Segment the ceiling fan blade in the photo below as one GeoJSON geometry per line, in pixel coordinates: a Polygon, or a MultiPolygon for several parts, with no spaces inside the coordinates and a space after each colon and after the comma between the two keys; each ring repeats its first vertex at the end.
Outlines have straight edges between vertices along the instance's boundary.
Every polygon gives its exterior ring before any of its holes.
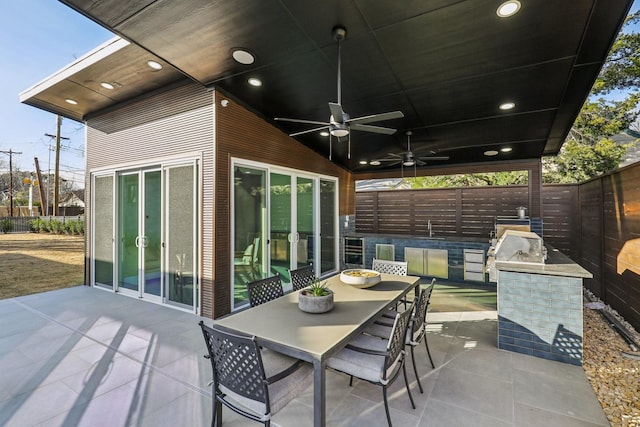
{"type": "Polygon", "coordinates": [[[380,159],[374,159],[370,161],[387,162],[398,162],[401,160],[399,159],[382,158],[380,159]]]}
{"type": "Polygon", "coordinates": [[[390,135],[394,134],[397,130],[395,129],[376,126],[357,124],[349,124],[352,130],[364,131],[368,132],[381,134],[390,135]]]}
{"type": "Polygon", "coordinates": [[[416,158],[424,161],[435,160],[449,160],[449,156],[421,156],[419,157],[416,158]]]}
{"type": "Polygon", "coordinates": [[[346,123],[353,124],[362,124],[380,121],[390,120],[392,119],[403,118],[404,114],[400,111],[394,111],[390,112],[370,115],[346,120],[346,123]]]}
{"type": "Polygon", "coordinates": [[[342,104],[329,102],[329,105],[330,111],[334,121],[337,123],[344,123],[344,112],[341,105],[342,104]]]}
{"type": "Polygon", "coordinates": [[[326,122],[313,121],[309,120],[299,119],[285,118],[277,117],[273,120],[280,121],[292,122],[296,123],[311,124],[323,125],[327,126],[330,124],[326,122]]]}
{"type": "Polygon", "coordinates": [[[305,134],[323,130],[327,129],[328,131],[328,126],[326,125],[323,126],[318,128],[309,129],[304,131],[302,131],[289,134],[290,137],[292,137],[305,134]]]}

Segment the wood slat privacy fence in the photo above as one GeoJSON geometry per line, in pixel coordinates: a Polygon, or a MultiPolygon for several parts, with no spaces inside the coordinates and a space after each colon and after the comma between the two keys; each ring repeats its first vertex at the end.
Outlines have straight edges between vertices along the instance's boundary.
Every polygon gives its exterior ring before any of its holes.
{"type": "MultiPolygon", "coordinates": [[[[581,184],[544,185],[541,193],[543,236],[546,243],[560,250],[593,274],[593,279],[585,279],[584,286],[621,314],[632,325],[640,331],[640,164],[631,166],[581,184]]],[[[434,236],[447,237],[474,237],[489,238],[496,216],[515,216],[517,206],[527,206],[529,198],[527,186],[487,187],[360,192],[356,193],[356,232],[421,236],[428,235],[428,222],[431,221],[434,236]]]]}
{"type": "MultiPolygon", "coordinates": [[[[419,236],[429,235],[428,226],[430,220],[434,237],[468,237],[489,238],[497,216],[516,216],[516,208],[522,206],[528,207],[528,186],[494,186],[482,187],[360,192],[356,193],[356,231],[360,233],[400,234],[419,236]]],[[[571,238],[576,238],[577,230],[569,219],[577,207],[578,185],[548,185],[543,187],[542,197],[545,239],[551,244],[570,256],[575,247],[571,242],[571,238]]]]}

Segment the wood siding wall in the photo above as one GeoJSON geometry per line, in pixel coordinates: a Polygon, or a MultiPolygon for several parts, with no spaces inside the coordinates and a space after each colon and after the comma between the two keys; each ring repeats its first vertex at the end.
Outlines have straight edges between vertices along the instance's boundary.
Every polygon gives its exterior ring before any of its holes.
{"type": "Polygon", "coordinates": [[[355,184],[350,173],[332,163],[328,159],[299,143],[248,110],[227,95],[216,91],[216,129],[215,133],[216,149],[216,180],[215,187],[216,197],[215,222],[216,226],[214,243],[215,251],[215,303],[212,311],[202,314],[214,318],[229,313],[231,309],[230,269],[231,225],[230,186],[232,182],[231,157],[260,162],[339,178],[339,215],[349,215],[355,212],[355,184]],[[219,103],[225,98],[229,103],[225,108],[219,103]]]}

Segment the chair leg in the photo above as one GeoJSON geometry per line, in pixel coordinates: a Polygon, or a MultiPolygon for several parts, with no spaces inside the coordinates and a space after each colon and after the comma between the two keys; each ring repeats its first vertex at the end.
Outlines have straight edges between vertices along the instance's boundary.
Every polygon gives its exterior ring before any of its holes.
{"type": "Polygon", "coordinates": [[[424,339],[424,340],[427,352],[432,368],[435,369],[435,366],[431,356],[430,351],[428,345],[426,333],[425,332],[424,339]]]}
{"type": "Polygon", "coordinates": [[[405,384],[411,403],[413,409],[416,409],[416,407],[410,390],[407,376],[406,371],[406,359],[402,364],[403,373],[405,384]]]}
{"type": "Polygon", "coordinates": [[[416,377],[417,383],[418,383],[420,392],[423,393],[423,389],[421,385],[420,379],[417,370],[415,360],[414,350],[414,346],[412,345],[410,346],[411,350],[411,356],[413,367],[414,372],[416,377]]]}
{"type": "Polygon", "coordinates": [[[353,377],[351,374],[350,379],[349,386],[352,387],[353,377]]]}
{"type": "Polygon", "coordinates": [[[386,386],[383,386],[383,396],[385,409],[387,418],[388,424],[389,427],[392,427],[392,424],[389,411],[387,395],[387,391],[386,386]]]}
{"type": "Polygon", "coordinates": [[[221,427],[222,425],[222,404],[217,400],[215,392],[215,388],[213,394],[213,410],[211,426],[214,427],[221,427]]]}

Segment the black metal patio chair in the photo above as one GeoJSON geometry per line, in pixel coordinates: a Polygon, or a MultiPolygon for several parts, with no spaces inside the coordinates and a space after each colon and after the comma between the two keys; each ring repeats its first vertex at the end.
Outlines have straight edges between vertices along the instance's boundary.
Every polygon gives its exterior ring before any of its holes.
{"type": "Polygon", "coordinates": [[[294,291],[298,291],[309,286],[313,281],[316,277],[312,264],[293,270],[290,270],[291,283],[294,291]]]}
{"type": "Polygon", "coordinates": [[[213,397],[212,427],[222,425],[222,405],[245,417],[270,427],[271,417],[313,383],[313,368],[309,363],[269,350],[261,350],[254,337],[232,333],[216,326],[210,327],[199,321],[208,351],[213,373],[212,389],[213,397]]]}
{"type": "Polygon", "coordinates": [[[416,408],[409,386],[406,373],[404,343],[411,314],[414,307],[414,302],[408,309],[401,313],[397,313],[386,340],[381,339],[365,334],[361,334],[351,341],[339,352],[327,360],[327,367],[351,375],[350,386],[353,376],[382,387],[385,410],[389,427],[392,425],[388,404],[387,389],[395,380],[402,370],[406,387],[413,409],[416,408]]]}
{"type": "Polygon", "coordinates": [[[273,276],[247,283],[248,298],[251,307],[254,307],[272,300],[284,295],[280,274],[273,276]]]}
{"type": "MultiPolygon", "coordinates": [[[[417,370],[415,358],[414,348],[424,341],[428,357],[432,368],[436,368],[429,349],[426,332],[426,317],[431,296],[435,283],[436,279],[433,278],[431,284],[421,291],[416,302],[414,312],[411,317],[405,341],[405,345],[410,347],[413,367],[414,371],[419,387],[421,394],[423,390],[417,370]]],[[[365,333],[385,339],[388,335],[388,330],[393,326],[390,322],[397,313],[391,310],[382,315],[376,322],[365,330],[365,333]]]]}

